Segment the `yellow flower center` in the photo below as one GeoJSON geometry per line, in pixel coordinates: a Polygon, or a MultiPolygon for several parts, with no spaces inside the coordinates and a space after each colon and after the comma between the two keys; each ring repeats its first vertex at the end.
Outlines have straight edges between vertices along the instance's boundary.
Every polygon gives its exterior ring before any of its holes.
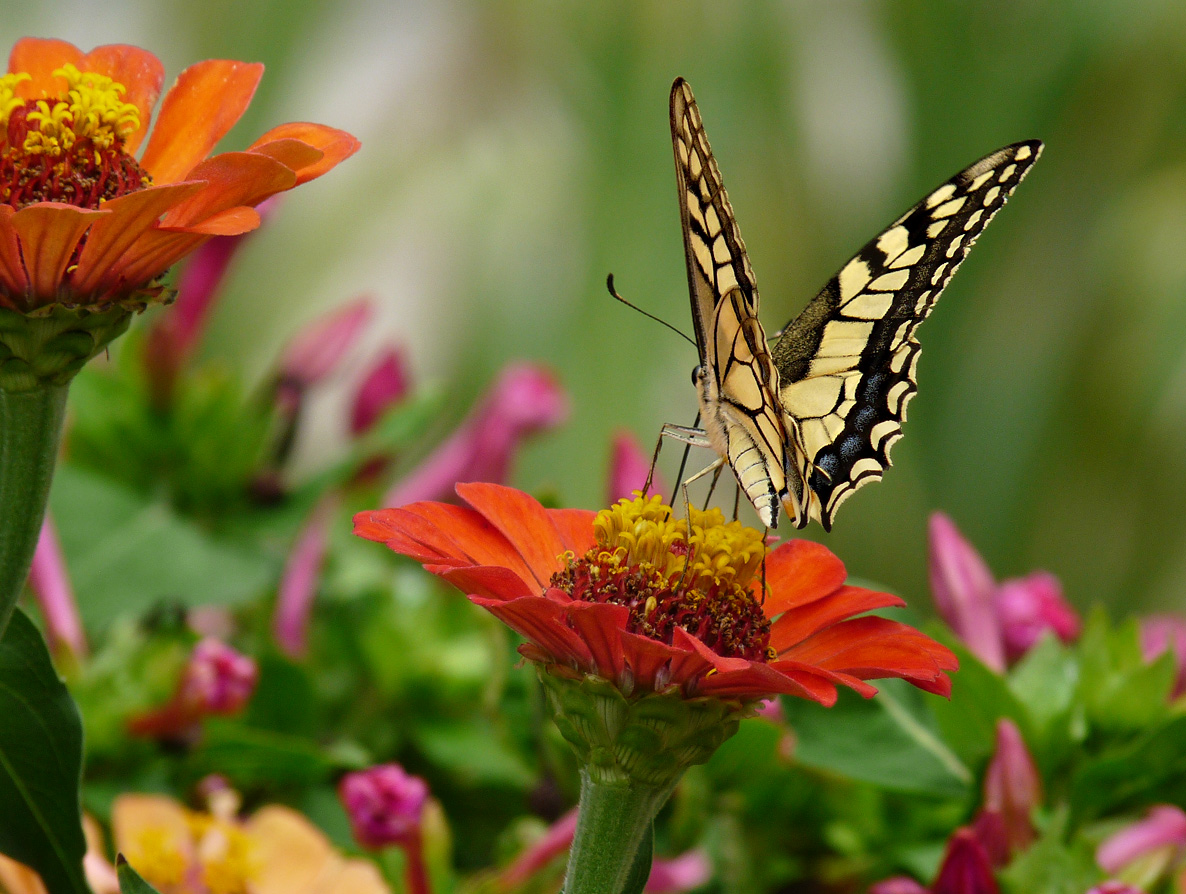
{"type": "Polygon", "coordinates": [[[250,882],[256,877],[259,868],[254,852],[254,842],[235,820],[203,812],[185,811],[189,841],[179,841],[174,829],[151,827],[141,830],[126,857],[143,878],[164,894],[248,894],[250,882]]]}
{"type": "Polygon", "coordinates": [[[124,150],[124,142],[141,127],[141,111],[133,104],[122,100],[127,88],[106,75],[81,71],[69,63],[52,73],[66,81],[67,87],[64,95],[26,100],[16,95],[19,84],[31,79],[27,73],[14,73],[0,77],[0,131],[4,148],[0,164],[0,200],[16,208],[40,201],[58,201],[92,209],[109,199],[147,186],[148,177],[124,150]]]}
{"type": "Polygon", "coordinates": [[[596,546],[582,557],[565,556],[565,569],[554,576],[551,583],[576,599],[625,605],[632,611],[627,629],[670,644],[675,626],[693,634],[720,655],[767,660],[770,625],[752,588],[765,553],[764,535],[735,521],[726,523],[720,510],[690,510],[690,520],[674,519],[672,510],[656,496],[648,499],[636,493],[634,500],[626,499],[598,513],[594,521],[596,546]]]}

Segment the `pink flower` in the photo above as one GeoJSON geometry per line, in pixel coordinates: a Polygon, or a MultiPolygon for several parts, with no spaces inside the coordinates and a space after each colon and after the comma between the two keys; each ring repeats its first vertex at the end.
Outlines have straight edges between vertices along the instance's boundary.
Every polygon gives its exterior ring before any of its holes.
{"type": "Polygon", "coordinates": [[[1110,875],[1116,874],[1138,861],[1149,861],[1164,870],[1182,858],[1186,851],[1186,813],[1177,807],[1169,805],[1160,805],[1151,808],[1144,818],[1119,831],[1104,841],[1096,851],[1096,860],[1100,867],[1110,875]]]}
{"type": "Polygon", "coordinates": [[[1081,631],[1077,612],[1064,600],[1058,580],[1043,571],[998,585],[981,557],[945,514],[933,513],[930,520],[930,580],[936,607],[950,627],[984,664],[999,672],[1026,653],[1045,631],[1051,631],[1064,642],[1074,641],[1081,631]]]}
{"type": "Polygon", "coordinates": [[[43,524],[29,574],[28,583],[38,603],[44,618],[49,645],[59,656],[63,651],[79,659],[87,653],[87,645],[85,635],[68,575],[62,550],[51,517],[47,514],[43,524]]]}
{"type": "Polygon", "coordinates": [[[712,866],[704,850],[694,849],[669,860],[655,859],[652,864],[651,871],[644,889],[651,894],[680,894],[703,886],[712,878],[712,866]]]}
{"type": "Polygon", "coordinates": [[[999,894],[999,889],[993,875],[988,855],[983,845],[972,830],[964,828],[956,831],[951,838],[937,877],[930,890],[932,894],[999,894]]]}
{"type": "Polygon", "coordinates": [[[1172,695],[1176,698],[1186,692],[1186,619],[1172,615],[1152,615],[1142,620],[1140,628],[1142,650],[1146,662],[1151,662],[1165,652],[1170,651],[1177,667],[1177,676],[1172,695]]]}
{"type": "Polygon", "coordinates": [[[886,879],[873,885],[869,890],[869,894],[929,894],[928,889],[912,878],[905,876],[899,876],[886,879]]]}
{"type": "Polygon", "coordinates": [[[273,635],[281,650],[293,660],[303,658],[307,652],[309,623],[328,547],[330,526],[338,506],[338,498],[333,492],[323,497],[304,524],[286,561],[279,586],[273,622],[273,635]]]}
{"type": "Polygon", "coordinates": [[[388,409],[402,401],[410,389],[411,378],[404,352],[388,347],[366,373],[355,394],[351,413],[350,430],[353,435],[357,436],[369,430],[384,414],[388,409]]]}
{"type": "MultiPolygon", "coordinates": [[[[651,470],[651,457],[644,452],[636,438],[628,432],[620,431],[614,435],[607,491],[606,505],[611,505],[623,498],[630,498],[633,492],[637,490],[641,491],[651,470]]],[[[662,493],[665,489],[661,480],[655,476],[647,493],[662,493]]]]}
{"type": "Polygon", "coordinates": [[[173,696],[166,705],[133,718],[128,725],[133,734],[167,740],[184,739],[194,734],[205,717],[214,715],[229,716],[242,711],[253,694],[258,678],[258,669],[255,661],[214,638],[206,637],[196,644],[184,669],[173,696]]]}
{"type": "Polygon", "coordinates": [[[1092,887],[1086,894],[1145,894],[1145,892],[1126,883],[1119,881],[1111,880],[1092,887]]]}
{"type": "Polygon", "coordinates": [[[986,811],[994,812],[1001,817],[1009,852],[1027,849],[1037,835],[1031,820],[1031,813],[1042,801],[1041,781],[1034,762],[1016,725],[1010,719],[999,719],[997,725],[997,747],[987,771],[984,786],[984,806],[986,811]]]}
{"type": "Polygon", "coordinates": [[[419,501],[453,499],[455,483],[476,481],[502,483],[507,479],[512,461],[521,442],[531,434],[554,427],[566,418],[568,411],[567,395],[551,375],[540,367],[528,364],[513,364],[504,370],[493,387],[451,437],[417,468],[383,497],[381,505],[400,506],[419,501]]]}
{"type": "Polygon", "coordinates": [[[364,847],[376,849],[391,845],[405,846],[419,835],[423,812],[429,796],[428,785],[423,779],[407,774],[400,765],[392,763],[372,767],[366,770],[347,774],[339,784],[339,795],[349,817],[355,837],[364,847]]]}

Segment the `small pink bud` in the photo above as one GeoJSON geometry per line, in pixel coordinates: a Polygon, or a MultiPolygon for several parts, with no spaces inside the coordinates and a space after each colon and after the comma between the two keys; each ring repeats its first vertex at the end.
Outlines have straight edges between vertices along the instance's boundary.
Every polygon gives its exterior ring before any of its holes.
{"type": "Polygon", "coordinates": [[[355,837],[363,846],[376,849],[391,845],[406,845],[418,835],[423,811],[429,795],[427,783],[423,779],[407,774],[400,765],[392,763],[373,767],[366,770],[347,774],[340,783],[339,795],[349,817],[355,837]]]}
{"type": "Polygon", "coordinates": [[[932,514],[929,527],[930,551],[930,582],[937,609],[951,628],[977,657],[993,670],[1003,671],[1005,667],[1004,645],[999,621],[994,604],[995,581],[982,558],[962,535],[948,516],[937,512],[932,514]]]}
{"type": "Polygon", "coordinates": [[[44,617],[49,646],[59,655],[64,651],[79,659],[86,654],[87,646],[85,635],[66,567],[63,553],[52,521],[47,513],[42,527],[27,581],[44,617]]]}
{"type": "Polygon", "coordinates": [[[335,371],[357,341],[372,314],[371,300],[364,297],[355,300],[307,324],[291,340],[281,356],[279,377],[282,384],[300,389],[305,388],[322,381],[335,371]]]}
{"type": "Polygon", "coordinates": [[[1177,668],[1177,677],[1172,695],[1176,697],[1186,692],[1186,618],[1167,614],[1150,616],[1142,620],[1140,627],[1142,651],[1146,662],[1151,662],[1167,651],[1171,652],[1177,668]]]}
{"type": "Polygon", "coordinates": [[[1142,890],[1120,881],[1111,880],[1092,887],[1086,894],[1146,894],[1142,890]]]}
{"type": "Polygon", "coordinates": [[[1001,817],[1010,852],[1027,849],[1037,835],[1031,820],[1032,811],[1041,803],[1042,793],[1041,780],[1036,766],[1016,725],[1010,719],[999,719],[996,731],[996,750],[989,764],[984,783],[984,805],[986,810],[996,812],[1001,817]]]}
{"type": "Polygon", "coordinates": [[[1003,631],[1007,659],[1011,662],[1016,661],[1031,649],[1046,630],[1052,631],[1064,644],[1077,640],[1081,630],[1081,621],[1077,613],[1064,598],[1061,585],[1057,578],[1046,572],[1036,572],[1024,578],[1006,581],[996,591],[996,607],[1003,631]]]}
{"type": "MultiPolygon", "coordinates": [[[[616,503],[619,499],[632,497],[633,492],[642,490],[651,469],[651,457],[644,452],[636,438],[628,432],[619,432],[614,436],[608,486],[608,504],[616,503]]],[[[657,476],[652,479],[648,494],[665,492],[664,486],[657,476]]]]}
{"type": "Polygon", "coordinates": [[[928,889],[910,877],[898,876],[883,880],[873,885],[869,890],[869,894],[929,894],[928,889]]]}
{"type": "Polygon", "coordinates": [[[255,661],[216,639],[206,637],[195,646],[184,674],[182,685],[183,698],[186,702],[197,706],[202,715],[231,715],[240,711],[251,698],[258,678],[258,671],[255,661]]]}
{"type": "Polygon", "coordinates": [[[677,894],[702,887],[712,878],[712,865],[703,850],[693,849],[671,860],[655,859],[652,864],[652,868],[644,889],[651,894],[677,894]]]}
{"type": "Polygon", "coordinates": [[[961,828],[955,832],[951,838],[937,877],[931,889],[932,894],[999,894],[999,889],[995,880],[987,853],[973,831],[967,828],[961,828]]]}
{"type": "Polygon", "coordinates": [[[411,378],[404,353],[394,348],[387,348],[365,375],[355,394],[351,414],[350,430],[355,437],[370,429],[388,409],[402,401],[408,394],[411,378]]]}
{"type": "Polygon", "coordinates": [[[330,493],[316,506],[300,531],[283,569],[273,621],[273,635],[281,650],[293,660],[303,658],[307,652],[309,625],[329,542],[330,528],[338,503],[337,498],[330,493]]]}
{"type": "Polygon", "coordinates": [[[558,425],[568,414],[568,397],[549,372],[531,364],[515,364],[505,368],[496,383],[456,431],[417,468],[385,495],[381,505],[400,506],[416,501],[452,498],[454,486],[459,482],[479,481],[501,483],[507,480],[511,463],[523,440],[529,435],[558,425]]]}
{"type": "Polygon", "coordinates": [[[971,828],[974,834],[983,847],[992,867],[997,868],[1004,866],[1009,862],[1011,850],[1009,835],[1002,815],[995,809],[982,809],[977,814],[971,828]]]}
{"type": "Polygon", "coordinates": [[[1169,805],[1160,805],[1152,808],[1143,819],[1134,823],[1111,836],[1100,845],[1096,853],[1097,864],[1108,874],[1116,874],[1134,861],[1164,851],[1167,861],[1181,854],[1186,847],[1186,813],[1177,807],[1169,805]]]}

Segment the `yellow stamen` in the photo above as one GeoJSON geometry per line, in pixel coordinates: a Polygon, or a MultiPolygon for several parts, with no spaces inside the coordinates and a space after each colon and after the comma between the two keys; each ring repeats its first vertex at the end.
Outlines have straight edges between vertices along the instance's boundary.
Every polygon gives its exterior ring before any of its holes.
{"type": "Polygon", "coordinates": [[[144,879],[157,888],[163,888],[178,885],[184,880],[187,863],[186,858],[168,829],[151,827],[141,830],[127,856],[128,861],[144,879]]]}
{"type": "Polygon", "coordinates": [[[0,124],[5,124],[14,109],[23,106],[25,101],[15,95],[15,88],[20,82],[32,80],[28,73],[15,73],[0,76],[0,124]]]}

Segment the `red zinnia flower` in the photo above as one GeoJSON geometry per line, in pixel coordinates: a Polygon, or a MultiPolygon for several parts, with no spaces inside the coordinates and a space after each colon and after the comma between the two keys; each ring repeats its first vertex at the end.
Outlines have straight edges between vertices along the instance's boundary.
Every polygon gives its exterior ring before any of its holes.
{"type": "Polygon", "coordinates": [[[316,124],[292,123],[273,128],[244,151],[206,157],[246,110],[263,72],[263,65],[221,60],[202,61],[185,70],[163,100],[155,128],[148,137],[150,116],[163,83],[163,66],[152,53],[128,45],[107,45],[86,53],[61,40],[25,38],[14,45],[7,75],[0,77],[0,306],[26,314],[54,304],[99,309],[119,304],[138,310],[159,291],[154,283],[171,265],[211,237],[241,234],[258,226],[260,219],[254,207],[270,196],[322,175],[358,149],[358,140],[343,131],[316,124]],[[133,154],[149,136],[140,159],[133,154]]]}
{"type": "Polygon", "coordinates": [[[555,674],[575,679],[588,673],[610,681],[625,694],[677,690],[686,697],[706,696],[745,701],[786,693],[830,705],[836,700],[836,684],[845,684],[868,698],[877,691],[864,680],[898,676],[927,691],[947,695],[956,659],[948,649],[903,623],[861,613],[904,603],[894,595],[846,585],[844,564],[823,546],[806,540],[790,540],[767,555],[761,533],[724,520],[719,511],[692,512],[691,529],[657,498],[625,500],[602,512],[545,508],[523,492],[490,483],[457,484],[457,492],[469,507],[429,502],[357,514],[354,532],[422,562],[427,570],[450,582],[528,640],[520,652],[555,674]],[[763,557],[767,597],[761,599],[763,557]]]}

